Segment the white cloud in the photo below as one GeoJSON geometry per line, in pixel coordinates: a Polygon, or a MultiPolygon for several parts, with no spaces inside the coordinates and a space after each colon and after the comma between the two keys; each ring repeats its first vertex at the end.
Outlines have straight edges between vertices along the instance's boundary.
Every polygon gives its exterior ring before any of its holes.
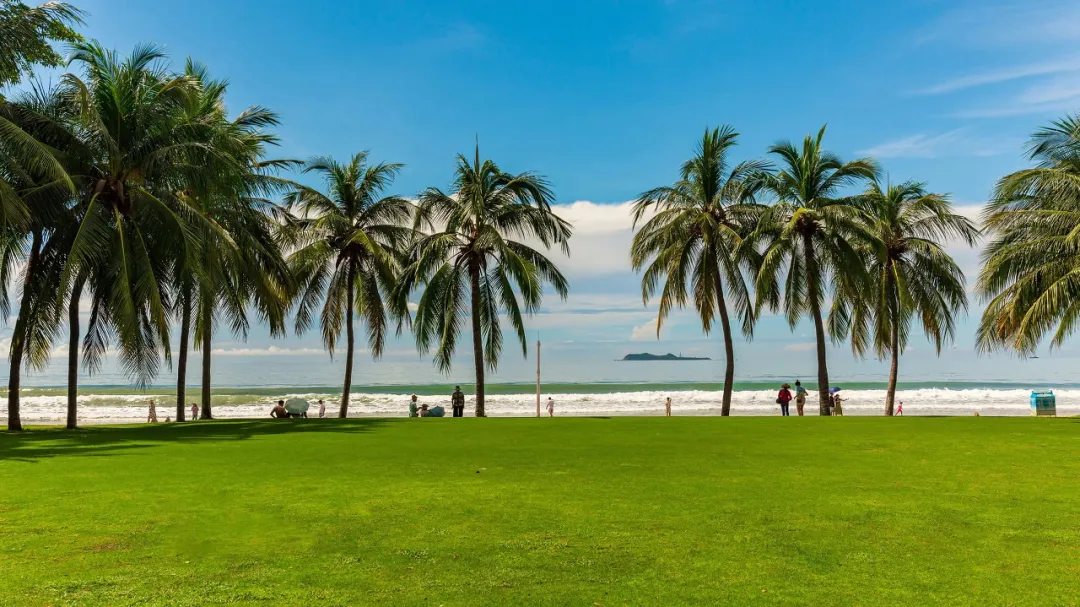
{"type": "Polygon", "coordinates": [[[950,93],[974,87],[1001,83],[1038,76],[1058,74],[1080,71],[1080,57],[1018,66],[1004,67],[989,71],[965,76],[946,81],[919,91],[920,94],[931,95],[950,93]]]}
{"type": "Polygon", "coordinates": [[[654,341],[658,339],[657,329],[658,317],[653,316],[650,320],[643,324],[633,328],[630,337],[630,341],[641,341],[652,340],[654,341]]]}
{"type": "Polygon", "coordinates": [[[568,204],[558,204],[553,206],[554,212],[564,219],[574,224],[574,238],[584,234],[599,234],[629,230],[633,227],[632,214],[633,201],[610,204],[600,204],[588,201],[578,201],[568,204]]]}
{"type": "Polygon", "coordinates": [[[1006,57],[1034,55],[1049,58],[1026,64],[1008,64],[956,77],[923,89],[917,93],[932,95],[952,93],[972,88],[1006,84],[1023,80],[1030,81],[1029,89],[1019,93],[1011,91],[993,105],[968,108],[952,115],[964,118],[991,118],[1043,113],[1057,113],[1075,108],[1080,101],[1080,88],[1075,84],[1080,76],[1080,55],[1076,54],[1076,42],[1080,40],[1080,4],[1072,0],[1033,0],[1026,2],[967,2],[945,13],[921,33],[920,42],[976,48],[1016,48],[1019,52],[1007,53],[1006,57]]]}
{"type": "Polygon", "coordinates": [[[264,348],[213,348],[212,352],[214,356],[277,356],[326,354],[325,350],[317,348],[283,348],[272,345],[264,348]]]}
{"type": "Polygon", "coordinates": [[[919,34],[917,41],[922,42],[941,42],[978,48],[1020,46],[1035,43],[1045,45],[1064,45],[1080,39],[1080,6],[1073,0],[1037,0],[996,2],[991,0],[982,0],[975,2],[955,2],[953,10],[948,10],[919,34]]]}
{"type": "Polygon", "coordinates": [[[557,313],[541,313],[526,319],[526,330],[556,329],[563,328],[569,329],[578,328],[583,329],[625,326],[640,322],[644,319],[655,316],[655,312],[643,310],[639,311],[601,311],[594,313],[573,312],[557,313]]]}
{"type": "Polygon", "coordinates": [[[1066,76],[1059,76],[1045,79],[1034,86],[1030,87],[1018,96],[1017,100],[1023,103],[1032,104],[1057,103],[1067,102],[1074,105],[1080,96],[1080,74],[1070,74],[1066,76]]]}
{"type": "Polygon", "coordinates": [[[1009,140],[993,140],[969,135],[967,129],[957,129],[937,135],[920,134],[888,141],[858,152],[860,154],[880,158],[928,158],[970,156],[981,157],[997,155],[1007,151],[1019,149],[1022,142],[1009,140]]]}
{"type": "Polygon", "coordinates": [[[1080,96],[1069,100],[1045,103],[1030,103],[1017,99],[1013,99],[1002,105],[988,107],[972,108],[955,112],[952,116],[958,118],[1000,118],[1036,114],[1055,114],[1073,110],[1080,101],[1080,96]]]}
{"type": "MultiPolygon", "coordinates": [[[[629,251],[633,236],[633,222],[631,212],[632,202],[605,204],[586,201],[577,201],[572,203],[553,205],[553,212],[573,225],[573,236],[570,243],[571,254],[568,258],[553,250],[551,256],[563,272],[573,278],[633,272],[630,262],[629,251]]],[[[535,247],[539,243],[529,243],[535,247]]]]}

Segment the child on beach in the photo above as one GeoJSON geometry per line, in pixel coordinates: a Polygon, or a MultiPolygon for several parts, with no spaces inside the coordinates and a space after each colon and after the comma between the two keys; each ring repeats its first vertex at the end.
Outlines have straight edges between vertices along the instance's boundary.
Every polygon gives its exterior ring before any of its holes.
{"type": "Polygon", "coordinates": [[[148,412],[147,423],[158,423],[158,420],[156,410],[156,404],[154,399],[149,400],[149,408],[148,412]]]}
{"type": "Polygon", "coordinates": [[[665,406],[665,415],[670,417],[671,415],[672,401],[671,397],[667,397],[666,399],[665,406]]]}
{"type": "Polygon", "coordinates": [[[553,417],[554,402],[552,398],[550,396],[547,401],[547,406],[546,404],[548,415],[549,413],[549,417],[553,417]]]}
{"type": "Polygon", "coordinates": [[[199,416],[199,409],[197,403],[191,402],[191,421],[197,421],[199,416]]]}
{"type": "Polygon", "coordinates": [[[899,400],[899,404],[895,413],[895,415],[899,416],[903,416],[903,402],[899,400]]]}
{"type": "Polygon", "coordinates": [[[326,406],[323,399],[319,399],[318,403],[319,405],[319,418],[326,418],[326,406]]]}

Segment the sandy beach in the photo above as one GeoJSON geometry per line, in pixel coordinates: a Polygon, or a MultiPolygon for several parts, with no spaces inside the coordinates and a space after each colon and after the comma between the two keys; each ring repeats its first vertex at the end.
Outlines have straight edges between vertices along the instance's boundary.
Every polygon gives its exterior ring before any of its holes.
{"type": "MultiPolygon", "coordinates": [[[[556,416],[662,416],[664,397],[671,396],[673,400],[673,415],[686,416],[720,415],[720,391],[661,391],[600,393],[543,393],[554,398],[556,416]]],[[[1021,389],[945,389],[924,388],[897,391],[897,400],[903,402],[904,414],[910,416],[970,416],[977,412],[983,416],[1029,416],[1029,391],[1021,389]]],[[[174,417],[175,398],[167,395],[122,394],[95,394],[79,397],[79,424],[84,425],[146,422],[148,399],[156,398],[159,421],[174,417]]],[[[336,416],[340,395],[295,391],[276,396],[260,395],[233,395],[222,397],[223,403],[215,403],[214,416],[221,419],[266,418],[276,399],[303,398],[313,403],[309,415],[316,416],[318,398],[326,400],[328,416],[336,416]]],[[[407,413],[409,393],[357,393],[350,401],[349,417],[404,417],[407,413]]],[[[61,424],[66,418],[66,400],[62,395],[23,396],[23,418],[30,424],[61,424]]],[[[737,416],[779,416],[779,408],[775,403],[775,392],[767,389],[734,392],[731,413],[737,416]]],[[[530,417],[536,413],[535,393],[488,395],[487,414],[491,417],[530,417]]],[[[883,414],[884,390],[852,390],[844,393],[844,413],[849,416],[872,416],[883,414]]],[[[1057,414],[1061,416],[1080,415],[1080,390],[1057,390],[1057,414]]],[[[449,409],[449,397],[421,395],[419,401],[430,406],[441,405],[449,409]]],[[[815,395],[811,394],[805,409],[806,415],[817,415],[815,395]]],[[[473,411],[473,401],[469,395],[466,405],[467,416],[473,411]]],[[[0,399],[0,407],[6,408],[6,399],[0,399]]]]}

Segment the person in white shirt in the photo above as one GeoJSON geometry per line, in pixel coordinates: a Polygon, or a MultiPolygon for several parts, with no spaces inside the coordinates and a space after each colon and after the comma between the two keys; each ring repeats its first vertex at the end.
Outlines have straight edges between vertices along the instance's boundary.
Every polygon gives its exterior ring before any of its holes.
{"type": "Polygon", "coordinates": [[[553,417],[554,403],[553,399],[550,396],[547,401],[547,411],[549,415],[549,417],[553,417]]]}
{"type": "Polygon", "coordinates": [[[326,406],[322,398],[318,400],[319,407],[319,418],[326,418],[326,406]]]}

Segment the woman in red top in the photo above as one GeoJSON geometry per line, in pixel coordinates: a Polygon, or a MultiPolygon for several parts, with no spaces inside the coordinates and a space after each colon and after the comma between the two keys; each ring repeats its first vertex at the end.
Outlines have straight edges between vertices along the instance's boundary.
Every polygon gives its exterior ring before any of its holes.
{"type": "Polygon", "coordinates": [[[777,403],[780,404],[782,416],[789,416],[789,405],[793,397],[789,389],[790,388],[789,384],[784,383],[778,394],[777,403]]]}

